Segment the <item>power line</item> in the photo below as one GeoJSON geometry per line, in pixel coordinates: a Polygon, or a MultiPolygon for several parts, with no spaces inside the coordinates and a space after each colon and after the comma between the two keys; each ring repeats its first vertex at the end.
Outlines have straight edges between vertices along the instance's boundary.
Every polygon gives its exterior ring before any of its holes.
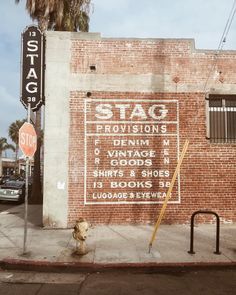
{"type": "Polygon", "coordinates": [[[223,33],[218,46],[213,63],[213,64],[210,70],[204,86],[204,92],[206,92],[206,88],[209,80],[212,73],[215,69],[217,63],[217,59],[225,44],[227,39],[228,34],[232,24],[236,11],[236,0],[234,0],[231,11],[230,12],[229,16],[226,23],[223,33]]]}

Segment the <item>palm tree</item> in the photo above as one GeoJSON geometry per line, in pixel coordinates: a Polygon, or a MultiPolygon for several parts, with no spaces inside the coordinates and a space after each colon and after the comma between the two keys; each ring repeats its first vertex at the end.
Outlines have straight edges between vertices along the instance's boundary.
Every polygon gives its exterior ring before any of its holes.
{"type": "MultiPolygon", "coordinates": [[[[26,9],[33,20],[36,20],[41,31],[44,32],[48,29],[59,31],[77,31],[78,28],[80,31],[87,32],[89,29],[89,11],[91,0],[26,0],[26,9]]],[[[41,109],[36,112],[36,122],[35,124],[37,136],[37,150],[35,154],[34,161],[34,169],[33,184],[31,202],[34,203],[42,203],[41,182],[40,164],[41,132],[41,109]]],[[[20,2],[20,0],[15,0],[16,4],[20,2]]]]}
{"type": "Polygon", "coordinates": [[[15,145],[15,167],[14,169],[16,172],[17,168],[17,164],[19,149],[19,130],[26,120],[16,120],[15,122],[11,123],[8,130],[8,134],[10,138],[15,145]]]}
{"type": "Polygon", "coordinates": [[[70,0],[68,1],[61,1],[63,4],[58,11],[59,11],[59,13],[55,12],[51,14],[51,18],[49,22],[49,28],[51,28],[55,30],[56,31],[72,31],[76,32],[78,30],[84,32],[88,32],[89,28],[89,14],[90,4],[91,0],[70,0]]]}
{"type": "MultiPolygon", "coordinates": [[[[76,31],[79,29],[80,31],[87,32],[89,28],[89,12],[91,0],[26,0],[26,9],[32,19],[37,21],[40,29],[44,32],[48,29],[52,29],[58,31],[76,31]]],[[[20,2],[20,0],[15,0],[16,4],[20,2]]]]}
{"type": "Polygon", "coordinates": [[[15,149],[13,145],[7,143],[7,139],[3,137],[1,137],[0,140],[0,176],[2,176],[2,155],[3,151],[7,150],[8,149],[13,149],[11,150],[15,151],[15,149]]]}

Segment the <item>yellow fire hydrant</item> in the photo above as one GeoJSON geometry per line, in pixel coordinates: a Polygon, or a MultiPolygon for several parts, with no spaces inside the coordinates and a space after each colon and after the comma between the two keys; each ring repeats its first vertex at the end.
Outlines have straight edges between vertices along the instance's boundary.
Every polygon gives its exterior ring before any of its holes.
{"type": "Polygon", "coordinates": [[[81,218],[80,217],[78,221],[77,219],[75,226],[74,225],[74,230],[72,233],[73,238],[76,240],[76,249],[75,254],[80,255],[84,255],[88,253],[87,248],[86,250],[86,245],[85,241],[87,237],[87,233],[89,228],[89,224],[87,223],[85,219],[81,218]],[[78,243],[80,244],[78,248],[78,243]]]}

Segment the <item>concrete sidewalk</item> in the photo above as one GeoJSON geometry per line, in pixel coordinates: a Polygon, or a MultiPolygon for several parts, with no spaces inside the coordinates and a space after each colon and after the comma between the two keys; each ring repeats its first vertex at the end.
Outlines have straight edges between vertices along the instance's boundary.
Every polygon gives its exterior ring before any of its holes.
{"type": "Polygon", "coordinates": [[[153,226],[147,225],[131,226],[133,225],[111,225],[95,226],[90,228],[87,240],[88,254],[84,256],[73,255],[75,247],[75,242],[73,238],[71,229],[62,230],[44,229],[41,226],[41,206],[35,205],[29,205],[29,215],[27,249],[30,253],[26,256],[22,256],[23,240],[23,230],[24,222],[23,218],[24,206],[16,206],[0,211],[0,261],[2,266],[25,266],[29,265],[40,266],[77,266],[82,267],[111,266],[116,267],[135,266],[135,267],[158,266],[218,265],[236,265],[236,224],[221,224],[220,246],[221,255],[212,254],[215,250],[215,225],[200,225],[195,228],[195,238],[194,245],[195,255],[188,254],[190,239],[190,225],[162,225],[157,233],[157,238],[153,245],[150,253],[148,253],[148,246],[153,230],[153,226]]]}

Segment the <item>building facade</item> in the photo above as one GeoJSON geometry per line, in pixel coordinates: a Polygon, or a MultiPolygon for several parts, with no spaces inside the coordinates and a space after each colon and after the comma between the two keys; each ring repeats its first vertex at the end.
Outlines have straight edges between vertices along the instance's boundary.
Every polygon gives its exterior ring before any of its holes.
{"type": "MultiPolygon", "coordinates": [[[[46,46],[46,78],[44,176],[44,189],[43,220],[44,226],[65,228],[73,225],[76,219],[83,217],[95,224],[103,223],[128,224],[135,223],[139,224],[155,222],[164,200],[181,151],[185,140],[189,140],[190,144],[174,187],[164,218],[163,223],[189,223],[192,212],[202,209],[214,210],[220,215],[222,222],[236,222],[235,205],[236,180],[235,176],[236,134],[236,51],[228,51],[196,50],[192,39],[123,39],[101,38],[100,34],[92,33],[76,33],[48,32],[46,46]]],[[[201,222],[210,221],[202,218],[201,222]]]]}

